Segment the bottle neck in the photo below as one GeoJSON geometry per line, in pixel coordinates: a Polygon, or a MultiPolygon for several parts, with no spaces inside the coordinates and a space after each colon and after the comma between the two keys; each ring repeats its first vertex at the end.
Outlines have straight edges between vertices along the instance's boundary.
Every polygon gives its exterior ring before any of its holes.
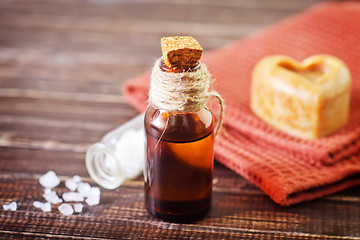
{"type": "Polygon", "coordinates": [[[205,107],[208,99],[208,91],[211,81],[211,77],[205,65],[199,64],[188,70],[168,68],[164,64],[162,59],[158,59],[153,69],[151,76],[149,95],[149,101],[159,109],[162,109],[168,112],[195,112],[205,107]]]}
{"type": "Polygon", "coordinates": [[[164,72],[173,73],[192,72],[196,72],[200,67],[200,62],[199,62],[194,66],[190,68],[186,67],[187,68],[170,68],[165,64],[163,60],[161,60],[160,67],[159,65],[160,69],[164,72]]]}

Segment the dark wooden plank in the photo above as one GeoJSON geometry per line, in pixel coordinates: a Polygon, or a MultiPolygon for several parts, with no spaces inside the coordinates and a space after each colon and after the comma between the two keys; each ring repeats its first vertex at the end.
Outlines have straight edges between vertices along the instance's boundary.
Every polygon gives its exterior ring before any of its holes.
{"type": "MultiPolygon", "coordinates": [[[[142,58],[147,56],[136,57],[133,55],[125,54],[112,51],[112,54],[91,52],[51,51],[39,50],[29,47],[32,49],[19,49],[9,48],[1,49],[0,54],[0,67],[2,71],[0,76],[5,77],[11,77],[25,79],[30,79],[34,78],[51,81],[89,81],[107,82],[118,83],[135,74],[149,69],[155,57],[153,56],[145,62],[142,58]]],[[[160,44],[157,41],[156,45],[160,44]]]]}
{"type": "MultiPolygon", "coordinates": [[[[20,1],[15,4],[1,4],[2,9],[12,13],[49,15],[53,16],[82,17],[92,17],[96,15],[97,19],[91,19],[93,24],[99,18],[103,17],[110,20],[129,19],[142,19],[180,21],[185,21],[191,23],[197,22],[220,23],[232,23],[240,19],[244,19],[246,24],[263,23],[267,21],[276,21],[283,12],[293,13],[305,8],[319,1],[310,0],[299,3],[293,3],[286,1],[279,1],[275,4],[267,4],[267,6],[263,3],[263,7],[253,7],[250,5],[256,5],[253,1],[189,1],[183,2],[167,1],[132,1],[131,3],[126,1],[103,1],[104,4],[84,1],[72,1],[71,4],[64,2],[56,2],[48,3],[45,1],[34,1],[28,2],[24,1],[20,1]],[[254,16],[254,12],[261,13],[267,13],[271,12],[273,14],[262,14],[262,16],[254,16]]],[[[115,26],[111,31],[116,30],[115,26]]]]}
{"type": "Polygon", "coordinates": [[[82,1],[74,1],[72,5],[61,3],[46,4],[42,1],[35,2],[19,2],[15,4],[3,4],[0,9],[2,14],[0,24],[4,33],[1,40],[4,46],[25,46],[32,43],[31,47],[55,47],[59,50],[65,48],[91,50],[98,49],[105,52],[106,46],[123,53],[138,51],[138,53],[148,52],[153,56],[160,53],[158,49],[153,47],[161,35],[184,34],[191,34],[200,39],[211,36],[207,41],[203,41],[205,49],[209,49],[220,46],[227,41],[222,41],[215,45],[207,45],[212,43],[214,38],[229,37],[233,39],[247,35],[271,23],[279,20],[309,6],[316,1],[306,1],[302,4],[287,4],[285,0],[275,7],[253,8],[251,2],[240,4],[231,0],[222,5],[215,1],[211,3],[202,1],[179,4],[172,2],[156,2],[142,1],[130,3],[113,1],[106,4],[92,4],[82,1]],[[57,37],[62,39],[62,45],[56,42],[57,37]],[[296,9],[291,10],[291,5],[296,9]]]}
{"type": "Polygon", "coordinates": [[[2,98],[2,104],[0,106],[0,113],[3,115],[26,116],[43,117],[43,118],[70,119],[81,121],[82,120],[87,120],[90,122],[98,121],[99,122],[108,122],[123,123],[124,116],[128,119],[137,115],[138,114],[133,108],[125,107],[120,111],[123,103],[117,104],[98,103],[88,102],[71,102],[42,99],[22,98],[23,99],[15,98],[2,98]]]}
{"type": "MultiPolygon", "coordinates": [[[[16,212],[5,212],[1,214],[1,223],[10,219],[11,224],[1,224],[0,230],[18,232],[32,232],[43,235],[48,234],[55,238],[62,236],[79,236],[101,238],[129,238],[133,237],[146,238],[153,238],[160,237],[176,239],[188,238],[195,235],[200,238],[219,237],[227,238],[250,237],[257,239],[266,238],[271,239],[281,238],[288,239],[357,239],[349,237],[358,230],[360,204],[349,201],[338,202],[322,200],[318,200],[286,208],[278,206],[262,194],[236,193],[224,191],[218,192],[216,186],[214,189],[212,209],[205,219],[194,224],[182,224],[168,223],[157,219],[148,214],[143,206],[142,182],[126,184],[122,187],[115,190],[102,192],[102,204],[94,207],[85,207],[84,213],[70,217],[63,217],[56,209],[51,213],[42,213],[31,206],[32,200],[41,200],[42,188],[36,180],[31,180],[22,175],[22,179],[12,179],[3,178],[0,184],[3,191],[0,198],[3,201],[7,199],[18,200],[20,209],[16,212]],[[24,225],[22,221],[37,222],[37,228],[24,225]],[[334,217],[332,221],[324,221],[323,212],[328,212],[329,217],[334,217]],[[49,220],[58,222],[56,226],[48,224],[49,220]],[[349,215],[344,209],[351,209],[353,214],[349,215]],[[168,231],[169,227],[173,231],[168,231]]],[[[59,195],[66,190],[62,184],[57,190],[59,195]]]]}

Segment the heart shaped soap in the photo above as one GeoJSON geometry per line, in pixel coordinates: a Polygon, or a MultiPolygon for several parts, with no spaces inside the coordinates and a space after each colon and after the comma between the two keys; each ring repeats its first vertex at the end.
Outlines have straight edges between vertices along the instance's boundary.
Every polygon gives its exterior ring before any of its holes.
{"type": "Polygon", "coordinates": [[[301,63],[291,58],[280,55],[273,55],[264,58],[255,66],[252,77],[251,96],[251,101],[250,105],[253,112],[259,117],[272,126],[289,134],[298,137],[306,139],[315,139],[330,134],[338,129],[347,122],[349,110],[351,76],[349,70],[343,61],[335,57],[328,55],[318,55],[312,56],[306,59],[301,63]]]}

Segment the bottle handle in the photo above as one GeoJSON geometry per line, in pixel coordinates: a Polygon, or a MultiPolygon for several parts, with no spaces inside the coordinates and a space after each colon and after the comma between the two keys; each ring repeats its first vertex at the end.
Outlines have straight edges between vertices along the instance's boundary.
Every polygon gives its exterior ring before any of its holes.
{"type": "Polygon", "coordinates": [[[223,127],[224,111],[225,106],[224,104],[224,100],[219,93],[215,91],[210,91],[212,92],[208,92],[208,96],[210,97],[214,97],[218,100],[220,108],[219,118],[215,129],[215,136],[217,136],[220,131],[221,131],[223,127]]]}

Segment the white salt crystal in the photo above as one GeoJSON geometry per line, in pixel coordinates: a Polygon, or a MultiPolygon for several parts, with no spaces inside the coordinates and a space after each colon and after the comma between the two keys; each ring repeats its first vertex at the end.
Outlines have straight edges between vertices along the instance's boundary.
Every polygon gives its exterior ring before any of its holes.
{"type": "Polygon", "coordinates": [[[119,158],[121,167],[123,167],[125,172],[126,178],[134,178],[138,176],[143,172],[145,157],[145,148],[144,141],[145,143],[144,129],[142,128],[138,130],[131,129],[125,132],[117,142],[115,146],[115,153],[119,158]]]}
{"type": "Polygon", "coordinates": [[[10,208],[9,204],[3,204],[3,209],[6,211],[10,209],[10,208]]]}
{"type": "Polygon", "coordinates": [[[100,197],[101,193],[100,189],[97,187],[91,187],[90,191],[89,196],[93,196],[100,197]]]}
{"type": "Polygon", "coordinates": [[[82,212],[83,206],[84,205],[80,203],[76,203],[74,206],[74,208],[75,212],[79,213],[82,212]]]}
{"type": "Polygon", "coordinates": [[[72,215],[74,211],[71,205],[66,203],[61,204],[58,208],[58,209],[63,215],[67,216],[72,215]]]}
{"type": "Polygon", "coordinates": [[[45,188],[44,190],[44,194],[49,194],[53,191],[49,188],[45,188]]]}
{"type": "Polygon", "coordinates": [[[75,182],[73,178],[69,178],[71,179],[67,179],[65,182],[65,185],[69,190],[74,191],[76,190],[78,183],[76,181],[75,182]]]}
{"type": "Polygon", "coordinates": [[[57,204],[63,202],[61,198],[59,198],[55,191],[51,191],[50,189],[50,193],[46,188],[44,191],[43,197],[44,197],[46,201],[51,202],[53,204],[57,204]]]}
{"type": "Polygon", "coordinates": [[[75,175],[71,178],[77,183],[81,182],[82,179],[81,178],[79,175],[75,175]]]}
{"type": "Polygon", "coordinates": [[[43,212],[50,212],[51,210],[51,203],[49,202],[45,202],[47,203],[43,203],[41,207],[40,207],[43,212]]]}
{"type": "Polygon", "coordinates": [[[98,205],[100,202],[100,196],[92,195],[94,196],[90,196],[85,200],[86,202],[89,206],[98,205]]]}
{"type": "Polygon", "coordinates": [[[12,211],[16,211],[17,209],[17,203],[15,202],[11,202],[9,206],[10,210],[12,211]]]}
{"type": "Polygon", "coordinates": [[[17,203],[13,201],[14,202],[12,202],[9,204],[5,204],[4,203],[3,208],[6,212],[7,210],[16,211],[17,209],[17,203]]]}
{"type": "Polygon", "coordinates": [[[33,204],[34,207],[37,208],[41,208],[43,204],[42,202],[38,201],[34,201],[33,204]]]}
{"type": "Polygon", "coordinates": [[[66,180],[65,183],[66,186],[69,190],[74,191],[77,189],[78,183],[80,183],[82,179],[81,178],[79,175],[75,175],[71,178],[66,180]]]}
{"type": "Polygon", "coordinates": [[[91,206],[94,205],[98,205],[100,202],[100,197],[101,193],[100,189],[96,187],[92,187],[89,192],[88,198],[86,199],[86,203],[91,206]]]}
{"type": "Polygon", "coordinates": [[[65,192],[67,193],[63,193],[62,197],[65,202],[70,202],[68,201],[76,202],[80,202],[84,201],[84,198],[80,193],[76,192],[65,192]]]}
{"type": "Polygon", "coordinates": [[[81,196],[85,197],[89,196],[91,188],[90,184],[88,183],[80,182],[78,185],[77,190],[81,195],[81,196]]]}
{"type": "Polygon", "coordinates": [[[42,175],[39,179],[39,181],[42,186],[46,188],[53,188],[60,184],[60,180],[55,173],[56,172],[50,171],[49,170],[46,174],[42,175]]]}

